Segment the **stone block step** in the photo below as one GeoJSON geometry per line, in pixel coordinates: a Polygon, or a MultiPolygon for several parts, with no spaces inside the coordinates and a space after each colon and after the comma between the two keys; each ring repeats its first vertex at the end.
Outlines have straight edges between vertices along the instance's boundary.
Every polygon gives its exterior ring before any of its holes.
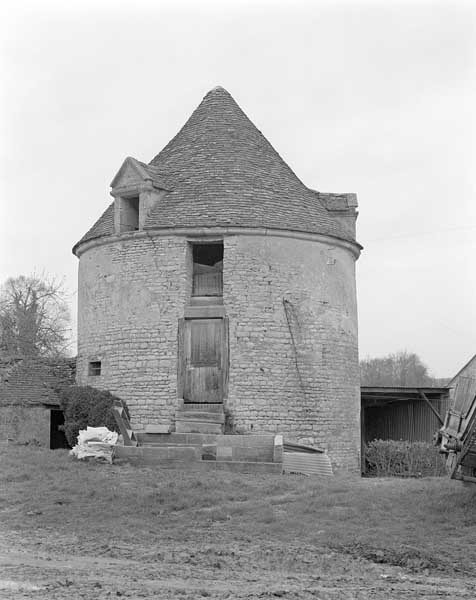
{"type": "Polygon", "coordinates": [[[169,445],[199,445],[215,443],[218,437],[218,434],[196,433],[181,433],[171,432],[173,433],[161,434],[156,434],[138,433],[137,437],[140,444],[169,445]]]}
{"type": "Polygon", "coordinates": [[[138,447],[116,446],[114,453],[115,458],[125,458],[137,461],[144,461],[146,464],[167,461],[186,462],[187,463],[201,460],[202,454],[201,448],[197,448],[190,446],[158,446],[152,447],[146,446],[138,447]],[[132,447],[138,452],[130,452],[132,447]]]}
{"type": "Polygon", "coordinates": [[[165,446],[176,447],[191,447],[198,448],[198,449],[202,448],[202,444],[183,444],[171,442],[169,444],[165,444],[160,442],[156,442],[152,441],[153,442],[145,442],[141,443],[141,446],[146,447],[161,447],[165,446]]]}
{"type": "Polygon", "coordinates": [[[186,471],[209,470],[222,470],[242,473],[259,474],[282,474],[282,464],[269,462],[246,462],[203,460],[198,456],[196,452],[191,452],[192,448],[183,448],[178,453],[176,446],[170,453],[168,448],[129,446],[115,446],[114,462],[128,462],[140,466],[156,466],[162,468],[168,468],[186,471]]]}
{"type": "Polygon", "coordinates": [[[187,420],[179,420],[177,419],[175,424],[177,433],[192,433],[215,434],[223,434],[223,428],[222,424],[218,423],[187,420]]]}
{"type": "Polygon", "coordinates": [[[266,434],[226,435],[221,432],[215,433],[201,433],[197,432],[193,433],[187,432],[157,433],[139,433],[136,434],[140,444],[148,443],[167,445],[199,445],[215,443],[221,446],[262,447],[273,448],[275,435],[273,434],[266,434]]]}
{"type": "Polygon", "coordinates": [[[273,462],[274,455],[273,451],[273,447],[265,446],[266,447],[254,446],[249,447],[241,446],[225,446],[217,445],[216,450],[216,461],[249,462],[273,462]]]}
{"type": "Polygon", "coordinates": [[[222,403],[184,403],[179,410],[184,412],[191,411],[196,411],[213,412],[224,413],[224,408],[222,403]]]}
{"type": "Polygon", "coordinates": [[[176,411],[176,420],[184,421],[189,420],[203,422],[212,422],[219,423],[223,424],[225,421],[225,417],[224,413],[216,412],[207,412],[195,410],[191,410],[183,411],[176,411]]]}
{"type": "Polygon", "coordinates": [[[220,445],[231,446],[254,447],[264,447],[273,448],[275,436],[274,434],[249,434],[243,435],[223,435],[217,438],[217,443],[220,445]]]}

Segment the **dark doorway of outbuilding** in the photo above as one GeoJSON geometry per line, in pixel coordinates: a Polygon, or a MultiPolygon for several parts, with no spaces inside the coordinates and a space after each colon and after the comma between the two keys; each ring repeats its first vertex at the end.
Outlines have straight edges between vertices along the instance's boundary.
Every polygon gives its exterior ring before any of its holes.
{"type": "Polygon", "coordinates": [[[70,447],[67,441],[64,431],[62,430],[62,426],[64,426],[64,415],[62,410],[58,409],[50,409],[50,449],[62,449],[70,447]]]}

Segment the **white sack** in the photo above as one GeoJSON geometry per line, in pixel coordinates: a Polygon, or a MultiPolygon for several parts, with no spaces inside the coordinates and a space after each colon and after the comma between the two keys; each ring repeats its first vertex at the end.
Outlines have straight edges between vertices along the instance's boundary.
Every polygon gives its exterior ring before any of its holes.
{"type": "Polygon", "coordinates": [[[109,430],[105,427],[89,427],[85,430],[79,430],[78,444],[71,449],[70,454],[78,459],[93,458],[106,461],[112,463],[113,450],[118,438],[118,434],[109,430]]]}
{"type": "Polygon", "coordinates": [[[115,444],[117,442],[118,434],[115,432],[111,431],[106,427],[90,427],[88,426],[86,430],[80,430],[78,437],[78,444],[83,444],[89,442],[99,442],[111,444],[115,444]]]}

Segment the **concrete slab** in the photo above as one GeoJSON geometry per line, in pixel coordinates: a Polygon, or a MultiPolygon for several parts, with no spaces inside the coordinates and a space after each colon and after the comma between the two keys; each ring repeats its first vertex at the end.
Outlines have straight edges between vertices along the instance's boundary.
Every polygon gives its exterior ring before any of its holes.
{"type": "Polygon", "coordinates": [[[228,460],[200,460],[187,457],[164,458],[162,453],[156,456],[153,452],[144,453],[144,448],[138,447],[116,447],[120,448],[115,454],[114,461],[118,463],[125,462],[135,465],[139,467],[144,466],[156,467],[162,469],[175,469],[181,471],[194,471],[223,470],[240,473],[259,474],[269,473],[270,474],[282,474],[282,464],[278,463],[262,462],[239,462],[228,460]]]}
{"type": "Polygon", "coordinates": [[[226,455],[229,456],[231,451],[232,460],[243,461],[282,462],[282,446],[274,440],[280,437],[267,434],[263,435],[227,435],[215,433],[185,433],[175,432],[168,434],[137,434],[140,444],[156,447],[161,446],[193,446],[197,451],[204,446],[212,444],[219,448],[230,448],[226,455]]]}
{"type": "Polygon", "coordinates": [[[229,461],[233,460],[233,448],[225,446],[217,446],[216,449],[216,461],[220,461],[224,460],[229,461]]]}
{"type": "Polygon", "coordinates": [[[233,452],[233,460],[239,462],[246,461],[244,462],[250,461],[273,462],[273,446],[269,447],[257,447],[259,446],[251,447],[247,447],[237,446],[232,448],[233,452]]]}
{"type": "Polygon", "coordinates": [[[185,445],[183,444],[199,445],[207,443],[214,443],[217,437],[217,434],[185,433],[172,432],[168,434],[147,434],[141,433],[137,434],[138,439],[140,444],[152,444],[157,445],[161,444],[168,445],[185,445]]]}
{"type": "Polygon", "coordinates": [[[217,444],[220,445],[231,446],[254,447],[259,446],[273,448],[275,435],[271,434],[261,434],[239,435],[227,435],[223,434],[217,438],[217,444]]]}
{"type": "Polygon", "coordinates": [[[202,449],[189,446],[147,446],[137,447],[115,446],[114,458],[125,459],[133,462],[156,463],[160,463],[163,461],[173,461],[190,463],[201,460],[202,449]]]}
{"type": "Polygon", "coordinates": [[[170,432],[171,426],[169,423],[167,424],[147,424],[145,427],[145,433],[148,434],[166,434],[170,432]]]}
{"type": "Polygon", "coordinates": [[[222,434],[222,425],[218,423],[208,422],[188,421],[176,420],[176,433],[192,433],[215,434],[222,434]]]}

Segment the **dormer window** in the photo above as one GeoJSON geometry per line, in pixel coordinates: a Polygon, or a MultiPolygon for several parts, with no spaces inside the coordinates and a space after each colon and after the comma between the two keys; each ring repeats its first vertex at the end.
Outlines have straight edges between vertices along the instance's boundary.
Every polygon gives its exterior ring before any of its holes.
{"type": "Polygon", "coordinates": [[[115,198],[114,213],[114,230],[116,234],[132,232],[142,230],[148,216],[155,205],[167,192],[155,168],[131,157],[127,157],[111,183],[111,195],[115,198]]]}
{"type": "Polygon", "coordinates": [[[122,232],[139,230],[139,196],[135,196],[131,197],[125,197],[121,198],[120,215],[120,231],[122,232]]]}

